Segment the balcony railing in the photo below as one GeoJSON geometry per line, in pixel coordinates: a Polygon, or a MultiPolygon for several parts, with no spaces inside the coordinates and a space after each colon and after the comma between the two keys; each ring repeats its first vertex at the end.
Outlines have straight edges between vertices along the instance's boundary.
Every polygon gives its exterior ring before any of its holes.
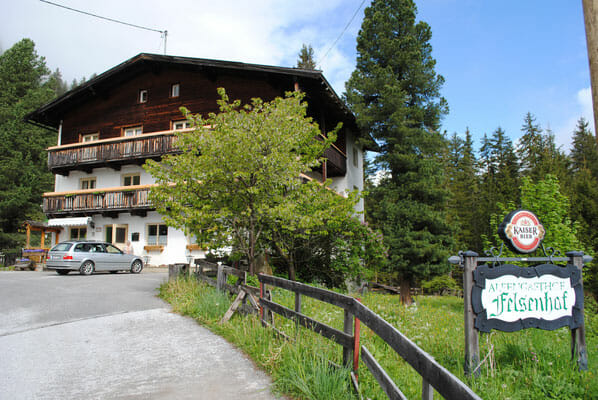
{"type": "MultiPolygon", "coordinates": [[[[176,136],[174,131],[159,132],[130,137],[122,137],[91,142],[52,147],[48,149],[48,166],[51,171],[56,174],[68,175],[70,170],[81,170],[89,172],[95,167],[104,166],[120,169],[121,165],[134,163],[141,164],[146,158],[157,158],[167,154],[179,153],[180,149],[176,145],[176,136]]],[[[344,176],[347,169],[346,162],[348,157],[339,149],[333,145],[326,150],[324,155],[327,159],[327,173],[329,177],[344,176]]]]}
{"type": "Polygon", "coordinates": [[[96,214],[116,214],[120,212],[145,213],[153,208],[148,195],[153,185],[145,185],[147,186],[127,187],[121,187],[104,190],[83,190],[71,192],[51,193],[44,194],[43,201],[43,210],[50,218],[62,216],[80,216],[96,214]]]}
{"type": "Polygon", "coordinates": [[[53,173],[66,174],[71,170],[90,170],[98,165],[119,168],[123,163],[141,162],[147,158],[155,158],[167,154],[176,153],[180,151],[176,146],[176,137],[173,131],[167,131],[151,134],[144,134],[137,136],[116,138],[84,143],[78,143],[69,145],[52,147],[48,149],[48,167],[53,173]]]}
{"type": "Polygon", "coordinates": [[[330,177],[345,176],[347,169],[347,164],[346,166],[347,159],[346,155],[340,151],[337,147],[331,146],[325,150],[324,155],[327,160],[327,176],[330,177]]]}

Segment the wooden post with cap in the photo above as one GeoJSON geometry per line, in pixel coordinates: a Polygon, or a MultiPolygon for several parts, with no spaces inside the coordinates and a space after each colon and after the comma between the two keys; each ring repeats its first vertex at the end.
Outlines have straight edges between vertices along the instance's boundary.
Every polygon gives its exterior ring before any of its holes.
{"type": "MultiPolygon", "coordinates": [[[[572,360],[577,358],[578,367],[580,371],[588,370],[588,364],[586,343],[585,336],[585,323],[583,305],[583,300],[582,303],[582,309],[579,311],[582,319],[579,327],[571,330],[571,356],[572,360]]],[[[582,287],[582,294],[583,292],[583,279],[582,270],[584,261],[583,260],[584,253],[579,251],[573,251],[565,253],[569,258],[569,263],[573,264],[579,271],[580,275],[580,284],[582,287]]]]}
{"type": "Polygon", "coordinates": [[[472,251],[463,252],[464,262],[463,287],[464,309],[464,325],[465,347],[465,353],[464,372],[466,376],[470,376],[473,372],[474,377],[480,376],[480,370],[475,368],[479,365],[479,334],[474,324],[475,318],[472,303],[473,275],[477,265],[477,260],[478,254],[472,251]]]}

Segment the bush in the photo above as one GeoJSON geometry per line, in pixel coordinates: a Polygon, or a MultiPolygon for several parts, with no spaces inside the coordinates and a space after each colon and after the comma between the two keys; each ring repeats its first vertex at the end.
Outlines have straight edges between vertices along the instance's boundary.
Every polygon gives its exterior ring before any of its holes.
{"type": "Polygon", "coordinates": [[[442,275],[434,277],[432,280],[422,282],[421,286],[424,293],[442,293],[449,290],[454,290],[458,289],[458,285],[453,278],[447,275],[442,275]]]}

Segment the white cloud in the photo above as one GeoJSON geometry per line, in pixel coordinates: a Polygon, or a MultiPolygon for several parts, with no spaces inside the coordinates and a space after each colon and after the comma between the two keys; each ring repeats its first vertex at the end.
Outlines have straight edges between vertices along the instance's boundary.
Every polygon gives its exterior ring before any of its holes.
{"type": "MultiPolygon", "coordinates": [[[[160,30],[168,30],[167,54],[292,67],[296,62],[302,43],[310,43],[316,49],[327,48],[339,34],[346,20],[345,15],[353,12],[355,5],[344,0],[305,0],[301,2],[272,0],[257,0],[249,3],[232,0],[207,1],[203,0],[146,0],[141,8],[138,3],[119,0],[105,0],[99,3],[91,3],[74,0],[58,0],[57,3],[112,18],[160,30]]],[[[163,45],[158,32],[145,31],[105,21],[32,0],[5,3],[6,12],[0,16],[0,45],[5,49],[24,37],[33,38],[39,54],[45,56],[51,69],[59,68],[68,81],[104,71],[141,52],[163,53],[163,45]]],[[[328,57],[324,70],[325,75],[337,90],[341,91],[348,76],[349,60],[334,49],[328,57]]]]}

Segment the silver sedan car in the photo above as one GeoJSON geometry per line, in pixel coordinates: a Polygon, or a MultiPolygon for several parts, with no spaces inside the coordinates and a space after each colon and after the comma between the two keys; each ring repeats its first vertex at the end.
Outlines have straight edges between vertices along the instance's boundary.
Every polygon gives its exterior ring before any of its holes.
{"type": "Polygon", "coordinates": [[[65,241],[56,245],[48,252],[46,260],[46,268],[53,269],[60,275],[65,275],[72,271],[78,271],[83,275],[89,275],[96,271],[109,271],[113,273],[120,271],[129,271],[132,273],[140,273],[143,268],[143,260],[138,256],[124,253],[118,248],[110,243],[91,241],[65,241]]]}

